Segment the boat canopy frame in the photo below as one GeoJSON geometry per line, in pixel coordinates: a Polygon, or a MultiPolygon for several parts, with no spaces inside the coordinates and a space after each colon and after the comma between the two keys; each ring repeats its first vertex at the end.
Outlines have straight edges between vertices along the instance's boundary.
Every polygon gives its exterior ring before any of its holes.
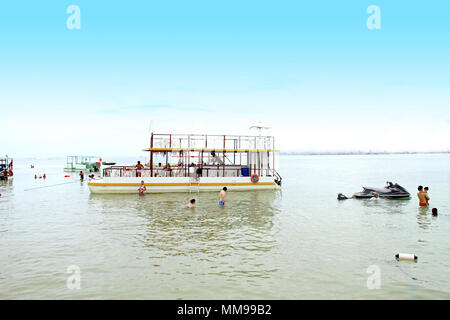
{"type": "Polygon", "coordinates": [[[148,166],[150,170],[150,176],[155,176],[154,173],[159,174],[158,169],[163,165],[160,161],[156,167],[155,159],[162,155],[165,169],[170,169],[169,157],[180,159],[176,165],[178,176],[196,176],[203,175],[203,171],[206,170],[206,176],[211,176],[223,177],[231,175],[234,176],[250,176],[254,174],[261,176],[279,176],[275,169],[275,153],[279,151],[275,149],[275,140],[273,136],[223,135],[191,134],[166,134],[152,133],[150,139],[150,148],[143,150],[150,153],[148,166]],[[192,167],[197,169],[192,173],[192,167]]]}

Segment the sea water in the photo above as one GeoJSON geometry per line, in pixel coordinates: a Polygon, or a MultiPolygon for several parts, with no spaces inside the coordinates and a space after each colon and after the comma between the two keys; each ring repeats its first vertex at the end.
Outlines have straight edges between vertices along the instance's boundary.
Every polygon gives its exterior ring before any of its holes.
{"type": "MultiPolygon", "coordinates": [[[[283,178],[282,191],[233,192],[230,186],[225,209],[218,206],[218,193],[139,194],[108,195],[90,194],[86,181],[80,182],[77,173],[63,173],[65,159],[15,159],[15,179],[0,184],[0,299],[327,299],[450,299],[450,154],[414,154],[409,155],[279,156],[279,172],[283,178]],[[367,186],[383,187],[387,181],[399,183],[412,194],[411,200],[336,200],[337,194],[341,192],[349,196],[367,186]],[[419,208],[415,190],[419,184],[429,186],[430,208],[419,208]],[[395,260],[396,253],[410,253],[418,256],[417,262],[395,260]],[[189,210],[185,206],[191,198],[197,198],[197,209],[189,210]],[[431,207],[439,208],[439,217],[431,217],[431,207]],[[48,179],[34,179],[34,175],[44,174],[48,179]]],[[[118,159],[120,164],[135,164],[138,159],[118,159]]]]}

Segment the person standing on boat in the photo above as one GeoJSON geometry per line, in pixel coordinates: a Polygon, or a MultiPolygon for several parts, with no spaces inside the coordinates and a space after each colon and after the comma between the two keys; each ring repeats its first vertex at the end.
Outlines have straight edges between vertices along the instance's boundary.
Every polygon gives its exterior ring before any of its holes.
{"type": "Polygon", "coordinates": [[[140,187],[138,189],[140,195],[144,195],[146,190],[146,187],[143,180],[142,179],[140,187]]]}
{"type": "Polygon", "coordinates": [[[225,204],[226,199],[226,195],[227,187],[225,187],[220,191],[219,198],[219,204],[220,206],[224,206],[225,204]]]}
{"type": "Polygon", "coordinates": [[[136,167],[136,177],[141,177],[142,175],[142,171],[144,167],[140,162],[141,161],[138,161],[136,167]]]}

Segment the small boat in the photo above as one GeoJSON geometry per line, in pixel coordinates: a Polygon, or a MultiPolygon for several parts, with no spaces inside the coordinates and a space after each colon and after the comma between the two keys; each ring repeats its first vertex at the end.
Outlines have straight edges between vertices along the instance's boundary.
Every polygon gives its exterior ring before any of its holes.
{"type": "Polygon", "coordinates": [[[117,163],[115,162],[108,162],[104,161],[103,160],[102,165],[114,165],[117,163]]]}
{"type": "Polygon", "coordinates": [[[224,186],[230,191],[265,190],[279,190],[281,186],[281,177],[275,169],[276,155],[278,151],[274,149],[274,136],[253,136],[190,134],[161,134],[151,133],[150,147],[143,151],[149,152],[149,160],[146,165],[112,166],[103,169],[103,178],[88,183],[91,193],[137,193],[142,180],[147,188],[147,193],[220,191],[224,186]]]}
{"type": "Polygon", "coordinates": [[[96,156],[68,156],[67,159],[66,168],[65,166],[64,171],[69,172],[82,171],[97,172],[100,170],[101,164],[101,158],[100,158],[96,156]]]}
{"type": "Polygon", "coordinates": [[[363,191],[353,194],[353,198],[365,199],[375,197],[377,193],[380,198],[393,199],[410,199],[411,195],[405,188],[397,184],[388,183],[388,185],[384,187],[379,188],[373,187],[363,187],[363,191]]]}
{"type": "Polygon", "coordinates": [[[12,179],[13,177],[13,159],[7,156],[4,158],[0,158],[0,180],[5,180],[12,179]]]}

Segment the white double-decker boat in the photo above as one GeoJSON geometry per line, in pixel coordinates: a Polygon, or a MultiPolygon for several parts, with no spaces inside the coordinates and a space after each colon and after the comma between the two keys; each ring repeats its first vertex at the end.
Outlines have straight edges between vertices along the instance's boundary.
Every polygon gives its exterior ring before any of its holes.
{"type": "Polygon", "coordinates": [[[273,136],[242,136],[220,135],[172,134],[157,134],[151,133],[150,148],[144,150],[150,153],[149,163],[140,168],[136,166],[113,166],[103,169],[102,178],[91,180],[88,184],[91,193],[136,193],[143,180],[148,193],[220,191],[224,186],[230,191],[280,189],[282,179],[275,169],[276,153],[273,136]]]}

